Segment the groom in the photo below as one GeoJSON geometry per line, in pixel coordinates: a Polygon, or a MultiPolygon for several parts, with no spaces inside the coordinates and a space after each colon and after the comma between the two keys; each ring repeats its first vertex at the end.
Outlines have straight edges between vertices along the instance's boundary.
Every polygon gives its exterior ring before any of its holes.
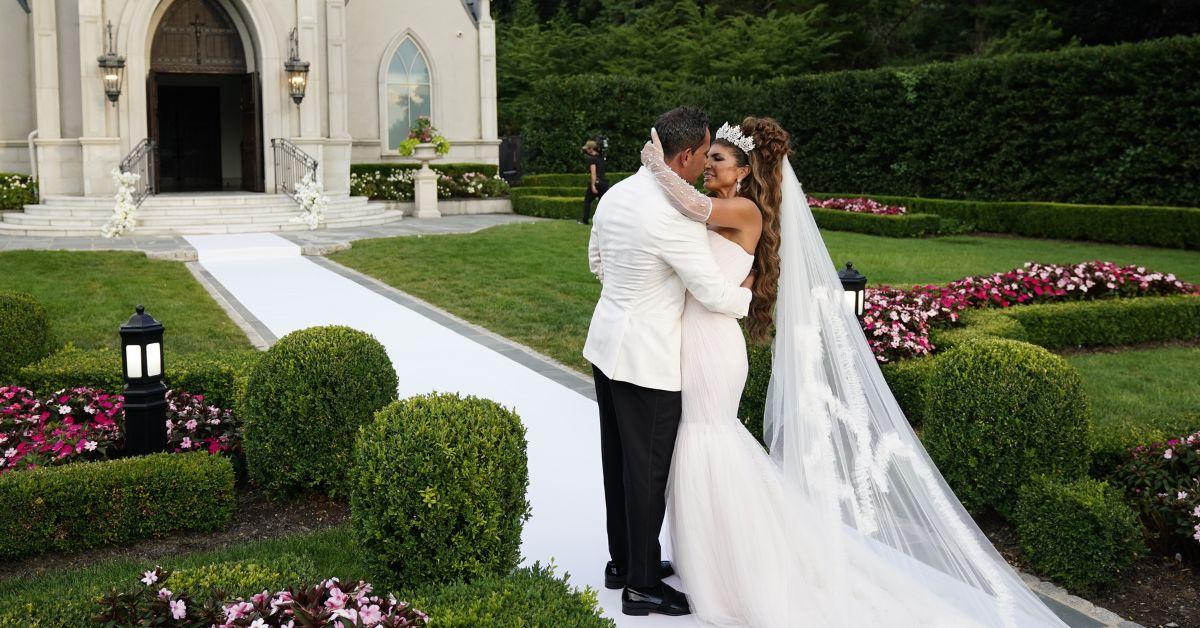
{"type": "MultiPolygon", "coordinates": [[[[665,513],[665,493],[681,411],[681,321],[686,292],[710,310],[742,318],[747,312],[752,292],[724,278],[712,257],[704,225],[684,217],[672,207],[651,174],[645,168],[610,188],[597,207],[589,245],[589,267],[601,282],[602,291],[592,319],[583,354],[593,365],[601,428],[601,447],[610,558],[605,574],[606,588],[623,588],[622,611],[629,615],[685,615],[691,612],[685,596],[661,581],[673,573],[670,564],[662,561],[659,537],[665,513]]],[[[681,107],[663,114],[655,123],[668,166],[686,181],[696,181],[703,170],[711,138],[707,116],[694,107],[681,107]]]]}

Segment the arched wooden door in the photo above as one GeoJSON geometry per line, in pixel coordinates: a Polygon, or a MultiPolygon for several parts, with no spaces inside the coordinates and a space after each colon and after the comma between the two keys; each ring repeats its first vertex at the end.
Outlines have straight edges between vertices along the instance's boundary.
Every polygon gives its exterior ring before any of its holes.
{"type": "Polygon", "coordinates": [[[235,21],[216,0],[176,0],[167,10],[158,26],[152,43],[148,95],[149,133],[159,146],[157,175],[160,191],[191,191],[234,189],[263,191],[261,118],[258,73],[249,72],[245,47],[235,21]]]}

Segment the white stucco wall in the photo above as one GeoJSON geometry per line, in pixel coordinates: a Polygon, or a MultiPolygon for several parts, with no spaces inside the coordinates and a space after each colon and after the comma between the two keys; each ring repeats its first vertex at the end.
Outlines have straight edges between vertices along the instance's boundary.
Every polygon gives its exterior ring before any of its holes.
{"type": "Polygon", "coordinates": [[[36,116],[33,103],[32,53],[30,16],[24,12],[15,1],[0,2],[0,41],[5,42],[6,63],[0,64],[0,84],[6,87],[0,91],[0,171],[30,173],[26,140],[28,133],[36,128],[36,116]]]}
{"type": "Polygon", "coordinates": [[[382,137],[380,80],[392,53],[406,34],[411,34],[426,56],[432,75],[432,120],[437,129],[453,143],[452,151],[444,160],[495,162],[498,152],[495,146],[481,145],[479,51],[478,31],[474,19],[457,0],[354,0],[347,8],[347,27],[349,34],[347,64],[348,81],[350,86],[349,102],[350,132],[354,139],[353,162],[368,162],[402,160],[399,156],[385,149],[386,136],[382,137]]]}

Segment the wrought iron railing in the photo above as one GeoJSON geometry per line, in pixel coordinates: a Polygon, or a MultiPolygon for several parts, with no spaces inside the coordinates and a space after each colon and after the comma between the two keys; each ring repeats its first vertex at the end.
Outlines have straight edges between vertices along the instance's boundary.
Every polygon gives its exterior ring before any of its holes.
{"type": "Polygon", "coordinates": [[[275,186],[275,193],[283,192],[298,202],[297,195],[297,187],[306,176],[311,176],[312,181],[316,179],[318,164],[316,160],[287,139],[279,138],[273,138],[271,142],[274,156],[275,186]]]}
{"type": "Polygon", "coordinates": [[[136,206],[140,206],[147,196],[157,193],[155,171],[157,143],[148,139],[143,139],[131,150],[119,164],[119,171],[126,173],[133,173],[139,175],[135,185],[134,202],[136,206]]]}

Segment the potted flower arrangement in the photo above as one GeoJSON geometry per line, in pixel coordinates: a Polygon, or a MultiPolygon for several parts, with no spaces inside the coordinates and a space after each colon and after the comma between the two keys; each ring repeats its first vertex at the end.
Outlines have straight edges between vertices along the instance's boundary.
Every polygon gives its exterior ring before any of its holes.
{"type": "Polygon", "coordinates": [[[450,149],[450,142],[434,128],[428,116],[419,116],[410,130],[408,138],[399,144],[398,150],[401,156],[415,156],[423,162],[448,153],[450,149]]]}

